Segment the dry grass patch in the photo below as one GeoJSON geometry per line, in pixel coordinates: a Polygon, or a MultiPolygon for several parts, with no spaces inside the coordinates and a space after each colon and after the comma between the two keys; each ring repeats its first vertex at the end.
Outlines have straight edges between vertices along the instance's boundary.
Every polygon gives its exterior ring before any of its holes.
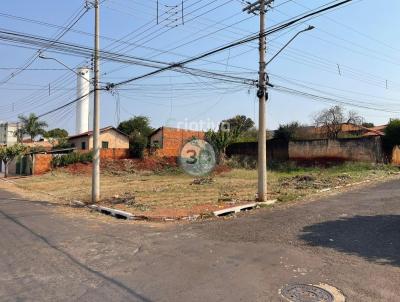
{"type": "MultiPolygon", "coordinates": [[[[119,174],[105,173],[101,177],[102,204],[131,212],[138,215],[179,217],[205,213],[224,208],[254,201],[257,188],[257,174],[256,170],[234,169],[234,170],[214,176],[210,179],[195,180],[190,176],[175,171],[169,173],[139,172],[119,174]]],[[[368,179],[372,180],[389,178],[400,170],[389,166],[365,164],[346,164],[340,166],[322,169],[316,168],[301,168],[289,166],[278,167],[268,173],[269,199],[277,199],[283,202],[295,200],[318,193],[321,189],[349,184],[368,179]]],[[[16,180],[17,186],[29,192],[45,192],[51,194],[50,199],[63,201],[68,200],[79,200],[90,203],[90,193],[91,179],[90,175],[85,174],[77,176],[63,171],[57,171],[52,174],[41,176],[16,180]]]]}

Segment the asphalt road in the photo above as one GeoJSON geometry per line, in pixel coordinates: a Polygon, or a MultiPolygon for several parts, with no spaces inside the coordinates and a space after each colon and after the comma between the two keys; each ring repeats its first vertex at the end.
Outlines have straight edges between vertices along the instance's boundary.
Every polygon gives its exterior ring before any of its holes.
{"type": "Polygon", "coordinates": [[[115,223],[100,222],[95,219],[67,215],[54,206],[21,200],[17,197],[0,191],[0,301],[238,301],[282,301],[278,294],[279,289],[286,283],[327,283],[341,289],[349,301],[400,301],[400,181],[392,181],[387,183],[285,208],[265,209],[251,212],[234,219],[178,225],[173,224],[157,226],[119,221],[115,223]]]}

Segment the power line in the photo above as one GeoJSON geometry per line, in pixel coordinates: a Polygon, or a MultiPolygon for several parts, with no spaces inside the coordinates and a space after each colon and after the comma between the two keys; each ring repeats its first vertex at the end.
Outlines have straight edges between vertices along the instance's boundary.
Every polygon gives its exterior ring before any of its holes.
{"type": "Polygon", "coordinates": [[[308,92],[302,91],[287,87],[278,85],[272,85],[271,89],[280,92],[294,95],[306,98],[306,99],[311,100],[332,104],[332,103],[336,104],[345,105],[353,107],[365,109],[385,112],[392,113],[400,113],[400,111],[395,111],[382,108],[373,107],[366,104],[365,105],[361,103],[356,103],[337,98],[330,97],[313,94],[308,92]]]}
{"type": "Polygon", "coordinates": [[[90,9],[86,8],[83,8],[78,11],[78,13],[73,16],[71,21],[69,21],[67,27],[63,30],[57,35],[56,35],[54,40],[45,46],[30,57],[28,59],[17,71],[12,73],[1,81],[0,80],[0,85],[2,85],[6,83],[13,78],[14,78],[21,73],[31,66],[37,59],[41,51],[43,51],[47,49],[52,46],[52,43],[54,43],[58,41],[64,36],[68,33],[68,31],[78,23],[83,17],[87,12],[90,9]]]}
{"type": "MultiPolygon", "coordinates": [[[[117,83],[108,85],[107,89],[112,89],[149,76],[157,74],[164,71],[177,69],[185,67],[184,65],[201,59],[230,48],[235,47],[254,40],[259,38],[260,35],[255,35],[242,39],[221,47],[215,49],[192,58],[176,63],[167,66],[154,71],[147,74],[130,79],[117,83]]],[[[275,27],[270,30],[265,32],[264,36],[268,35],[286,28],[304,19],[312,17],[320,13],[337,7],[344,4],[353,1],[351,0],[345,0],[345,1],[322,8],[298,17],[288,22],[281,25],[275,27]]],[[[44,116],[61,109],[66,107],[80,100],[82,98],[78,98],[50,111],[43,114],[40,116],[44,116]]],[[[100,89],[104,91],[104,88],[100,89]]]]}
{"type": "MultiPolygon", "coordinates": [[[[187,64],[204,58],[215,54],[234,47],[259,39],[260,34],[256,34],[237,41],[202,54],[170,65],[151,72],[146,74],[135,77],[118,83],[114,83],[109,85],[110,88],[114,88],[138,80],[160,73],[168,70],[182,67],[187,64]]],[[[345,4],[350,2],[353,0],[345,0],[343,1],[317,10],[296,18],[284,24],[275,27],[265,32],[262,36],[266,36],[279,31],[293,25],[300,21],[314,16],[345,4]]]]}

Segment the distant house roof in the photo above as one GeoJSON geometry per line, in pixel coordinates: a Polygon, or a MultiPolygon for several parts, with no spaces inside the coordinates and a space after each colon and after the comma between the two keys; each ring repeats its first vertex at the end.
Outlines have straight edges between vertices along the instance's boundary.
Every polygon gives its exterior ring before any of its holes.
{"type": "Polygon", "coordinates": [[[368,136],[384,136],[385,134],[384,132],[387,126],[388,125],[382,125],[380,126],[375,126],[370,128],[362,127],[362,129],[366,131],[366,132],[362,134],[363,137],[368,136]]]}
{"type": "Polygon", "coordinates": [[[23,145],[27,147],[34,148],[43,148],[47,150],[52,149],[53,147],[53,145],[48,141],[47,140],[33,141],[30,139],[25,139],[27,140],[23,140],[23,145]]]}
{"type": "MultiPolygon", "coordinates": [[[[112,126],[109,126],[101,129],[100,130],[101,133],[104,132],[111,130],[113,130],[127,137],[129,136],[116,128],[112,126]]],[[[80,138],[81,137],[91,136],[93,135],[93,131],[89,131],[77,135],[69,136],[68,139],[80,138]]]]}
{"type": "MultiPolygon", "coordinates": [[[[343,123],[341,126],[341,132],[344,133],[357,133],[361,136],[365,137],[366,136],[385,136],[384,131],[387,126],[387,125],[376,126],[374,127],[368,128],[361,125],[357,125],[350,123],[343,123]]],[[[301,130],[307,131],[310,135],[315,134],[321,134],[324,130],[324,126],[318,126],[320,127],[312,126],[306,126],[301,128],[303,129],[301,130]]]]}

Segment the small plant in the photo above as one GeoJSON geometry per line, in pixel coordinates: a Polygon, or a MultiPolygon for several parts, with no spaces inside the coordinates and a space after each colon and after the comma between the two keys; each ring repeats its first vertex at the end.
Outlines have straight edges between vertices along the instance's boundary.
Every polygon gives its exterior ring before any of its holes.
{"type": "Polygon", "coordinates": [[[226,162],[227,166],[233,169],[247,169],[249,170],[256,169],[257,165],[257,160],[258,159],[253,156],[231,156],[226,162]]]}
{"type": "Polygon", "coordinates": [[[54,168],[58,167],[62,167],[77,163],[88,163],[92,162],[93,158],[93,154],[91,152],[87,153],[72,152],[67,154],[63,155],[54,156],[52,160],[52,167],[54,168]]]}

